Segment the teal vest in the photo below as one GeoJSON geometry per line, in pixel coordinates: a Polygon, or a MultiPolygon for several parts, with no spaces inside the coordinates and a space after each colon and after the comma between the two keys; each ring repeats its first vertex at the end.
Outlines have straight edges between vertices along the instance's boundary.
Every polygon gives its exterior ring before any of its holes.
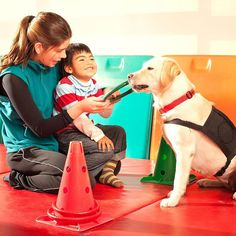
{"type": "MultiPolygon", "coordinates": [[[[34,61],[30,60],[27,66],[23,67],[22,65],[12,66],[7,68],[0,74],[0,78],[6,74],[13,74],[21,79],[26,83],[34,101],[41,113],[44,119],[50,118],[52,116],[53,106],[53,92],[58,82],[60,76],[59,71],[58,65],[52,68],[45,67],[38,63],[34,61]]],[[[45,138],[39,137],[28,128],[21,119],[16,112],[8,98],[4,96],[0,96],[0,117],[2,121],[2,137],[8,153],[18,151],[19,149],[34,146],[47,150],[58,151],[58,144],[54,136],[50,136],[45,138]]]]}

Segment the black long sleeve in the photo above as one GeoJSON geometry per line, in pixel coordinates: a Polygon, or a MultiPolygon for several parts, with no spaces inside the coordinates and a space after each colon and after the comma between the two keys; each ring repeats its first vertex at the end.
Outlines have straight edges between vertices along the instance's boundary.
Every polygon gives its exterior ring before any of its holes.
{"type": "Polygon", "coordinates": [[[31,95],[25,82],[14,75],[10,74],[5,74],[2,79],[2,86],[0,90],[1,95],[8,97],[12,104],[14,108],[27,127],[31,129],[37,136],[42,137],[46,137],[53,134],[57,131],[65,127],[73,121],[66,111],[64,111],[56,116],[46,119],[43,118],[41,113],[34,102],[31,95]]]}

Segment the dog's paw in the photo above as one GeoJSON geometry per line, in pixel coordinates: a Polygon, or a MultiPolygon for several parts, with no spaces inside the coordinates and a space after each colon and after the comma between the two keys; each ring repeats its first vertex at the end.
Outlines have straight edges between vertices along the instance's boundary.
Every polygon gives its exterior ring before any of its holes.
{"type": "Polygon", "coordinates": [[[233,196],[233,200],[236,200],[236,192],[234,192],[233,196]]]}
{"type": "Polygon", "coordinates": [[[178,205],[179,201],[180,200],[174,199],[170,197],[171,198],[166,198],[162,199],[160,203],[160,207],[166,208],[169,207],[174,207],[178,205]]]}

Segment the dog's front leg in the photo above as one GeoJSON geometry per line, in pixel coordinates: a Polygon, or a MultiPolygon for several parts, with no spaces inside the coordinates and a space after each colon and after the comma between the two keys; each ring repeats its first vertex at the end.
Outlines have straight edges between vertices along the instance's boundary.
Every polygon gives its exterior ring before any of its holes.
{"type": "Polygon", "coordinates": [[[186,187],[189,179],[189,175],[191,170],[191,165],[193,157],[193,154],[190,154],[186,155],[186,153],[181,152],[177,152],[176,155],[176,169],[174,183],[173,189],[169,195],[168,198],[163,199],[160,204],[161,207],[174,207],[178,205],[181,198],[185,193],[186,191],[186,187]]]}
{"type": "Polygon", "coordinates": [[[190,174],[192,161],[196,150],[196,137],[194,133],[191,129],[182,126],[171,124],[166,124],[163,129],[165,138],[172,148],[175,153],[176,159],[176,168],[175,173],[174,184],[172,192],[168,196],[168,197],[162,200],[160,204],[161,207],[175,207],[179,202],[181,198],[185,193],[190,174]]]}

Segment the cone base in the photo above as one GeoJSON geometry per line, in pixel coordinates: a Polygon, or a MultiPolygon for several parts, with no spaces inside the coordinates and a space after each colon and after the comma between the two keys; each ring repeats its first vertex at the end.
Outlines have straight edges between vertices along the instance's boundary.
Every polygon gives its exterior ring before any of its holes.
{"type": "Polygon", "coordinates": [[[86,223],[91,221],[95,221],[101,214],[100,206],[99,205],[95,199],[93,208],[89,209],[88,211],[82,212],[73,212],[67,211],[57,208],[56,203],[53,203],[51,208],[48,209],[47,213],[50,218],[58,221],[61,220],[65,222],[70,222],[73,224],[75,223],[73,222],[80,223],[86,223]]]}
{"type": "MultiPolygon", "coordinates": [[[[164,178],[161,179],[160,177],[159,179],[154,176],[151,173],[151,175],[143,177],[140,181],[143,182],[147,182],[159,184],[168,185],[172,185],[174,184],[174,180],[164,180],[164,178]]],[[[192,174],[190,174],[189,179],[189,184],[190,184],[196,181],[196,176],[192,174]]]]}
{"type": "Polygon", "coordinates": [[[75,231],[84,231],[105,223],[112,220],[112,218],[101,214],[100,207],[96,200],[94,200],[94,208],[89,210],[90,211],[82,212],[71,212],[62,210],[57,208],[55,203],[53,203],[51,208],[49,208],[47,212],[47,216],[42,216],[36,219],[36,222],[42,223],[67,229],[69,229],[75,231]]]}
{"type": "Polygon", "coordinates": [[[101,214],[95,221],[89,222],[88,223],[68,224],[65,222],[58,222],[47,215],[38,217],[36,220],[36,222],[49,225],[74,231],[81,232],[85,231],[98,226],[106,223],[113,220],[113,219],[111,216],[103,214],[101,214]]]}

